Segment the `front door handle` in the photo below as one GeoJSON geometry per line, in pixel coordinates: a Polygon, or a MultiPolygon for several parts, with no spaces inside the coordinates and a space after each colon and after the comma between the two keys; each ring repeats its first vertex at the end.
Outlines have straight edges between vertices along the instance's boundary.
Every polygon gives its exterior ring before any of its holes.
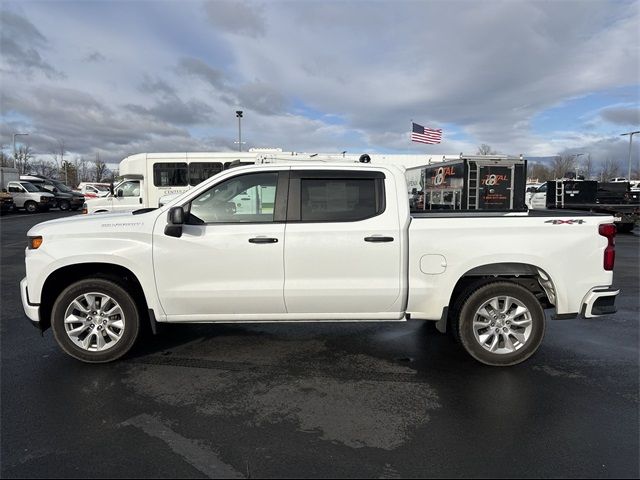
{"type": "Polygon", "coordinates": [[[379,236],[372,236],[368,237],[365,237],[363,241],[376,243],[389,242],[393,242],[394,238],[393,237],[379,236]]]}
{"type": "Polygon", "coordinates": [[[277,238],[265,237],[254,237],[256,238],[251,238],[248,240],[250,243],[259,244],[266,244],[277,243],[278,239],[277,238]]]}

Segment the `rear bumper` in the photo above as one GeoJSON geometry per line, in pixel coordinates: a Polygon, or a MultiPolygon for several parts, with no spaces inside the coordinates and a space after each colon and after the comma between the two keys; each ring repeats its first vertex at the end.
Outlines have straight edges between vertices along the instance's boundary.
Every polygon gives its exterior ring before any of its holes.
{"type": "Polygon", "coordinates": [[[605,288],[594,288],[584,298],[581,312],[582,318],[591,318],[616,313],[615,300],[620,291],[619,289],[605,288]]]}
{"type": "Polygon", "coordinates": [[[21,280],[20,285],[21,298],[24,311],[27,317],[36,328],[40,329],[39,305],[35,304],[31,304],[29,300],[27,286],[27,281],[26,277],[21,280]]]}

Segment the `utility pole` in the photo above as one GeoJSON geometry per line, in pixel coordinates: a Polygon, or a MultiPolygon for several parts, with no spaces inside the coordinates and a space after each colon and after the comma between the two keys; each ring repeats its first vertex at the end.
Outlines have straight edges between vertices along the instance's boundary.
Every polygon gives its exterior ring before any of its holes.
{"type": "Polygon", "coordinates": [[[241,131],[241,120],[243,116],[243,111],[239,110],[235,112],[238,119],[238,142],[239,152],[243,151],[242,150],[241,131]]]}
{"type": "Polygon", "coordinates": [[[632,144],[632,139],[634,134],[636,134],[640,133],[640,131],[636,131],[632,132],[628,132],[620,135],[623,136],[629,135],[629,144],[628,165],[628,170],[627,181],[631,181],[631,166],[632,144]]]}
{"type": "Polygon", "coordinates": [[[16,136],[27,136],[30,134],[26,133],[14,133],[13,136],[13,168],[16,168],[16,157],[17,155],[15,142],[16,136]]]}

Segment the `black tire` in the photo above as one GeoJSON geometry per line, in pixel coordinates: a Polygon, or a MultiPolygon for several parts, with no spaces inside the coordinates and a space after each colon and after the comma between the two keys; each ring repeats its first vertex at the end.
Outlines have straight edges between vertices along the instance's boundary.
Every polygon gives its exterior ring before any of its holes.
{"type": "Polygon", "coordinates": [[[64,289],[55,302],[52,309],[51,324],[55,339],[64,352],[77,359],[89,363],[106,363],[116,360],[126,354],[133,346],[138,336],[140,328],[139,314],[135,301],[123,287],[113,281],[104,279],[86,279],[77,282],[64,289]],[[82,294],[93,292],[105,294],[114,299],[120,306],[124,315],[124,332],[116,344],[104,351],[88,351],[75,344],[69,337],[65,329],[64,319],[65,311],[72,301],[82,294]]]}
{"type": "Polygon", "coordinates": [[[620,233],[629,233],[634,229],[635,225],[634,223],[630,222],[626,223],[616,223],[617,232],[620,233]]]}
{"type": "Polygon", "coordinates": [[[24,207],[25,211],[29,213],[34,213],[38,212],[38,205],[36,202],[32,201],[29,201],[25,202],[24,207]]]}
{"type": "Polygon", "coordinates": [[[456,336],[466,351],[474,358],[484,364],[494,366],[510,366],[518,364],[526,360],[536,352],[543,340],[545,331],[545,316],[544,311],[540,303],[533,293],[520,285],[507,281],[500,281],[482,285],[470,292],[466,298],[462,301],[459,315],[453,318],[453,326],[456,336]],[[511,353],[494,353],[484,348],[474,335],[473,323],[476,313],[485,303],[494,297],[508,296],[520,302],[528,309],[531,319],[531,332],[525,343],[511,353]]]}
{"type": "Polygon", "coordinates": [[[70,209],[70,202],[66,200],[61,200],[58,205],[58,208],[62,211],[66,211],[70,209]]]}

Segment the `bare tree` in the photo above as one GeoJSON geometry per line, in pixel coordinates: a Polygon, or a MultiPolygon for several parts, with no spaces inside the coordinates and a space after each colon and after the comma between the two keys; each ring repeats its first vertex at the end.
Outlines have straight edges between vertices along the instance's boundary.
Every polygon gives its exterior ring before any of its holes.
{"type": "Polygon", "coordinates": [[[29,144],[25,144],[20,146],[18,150],[16,150],[15,155],[15,159],[16,167],[20,174],[25,174],[29,173],[30,168],[30,162],[33,157],[33,153],[29,144]]]}
{"type": "Polygon", "coordinates": [[[551,165],[551,174],[553,178],[563,178],[569,172],[575,172],[575,163],[576,158],[574,154],[565,154],[561,155],[558,155],[553,158],[551,165]]]}
{"type": "Polygon", "coordinates": [[[11,157],[9,155],[5,154],[5,145],[1,143],[0,148],[0,166],[5,167],[9,167],[13,165],[11,161],[10,160],[11,157]]]}
{"type": "Polygon", "coordinates": [[[548,167],[541,163],[535,163],[528,166],[528,177],[538,182],[544,182],[551,179],[552,175],[548,167]]]}
{"type": "Polygon", "coordinates": [[[99,153],[96,153],[96,157],[94,162],[95,176],[95,181],[97,182],[101,182],[104,177],[107,170],[106,164],[102,161],[100,159],[99,153]]]}
{"type": "Polygon", "coordinates": [[[39,160],[34,161],[31,165],[33,173],[44,176],[48,178],[51,178],[55,176],[57,171],[57,166],[52,162],[46,160],[42,158],[37,159],[39,160]]]}
{"type": "Polygon", "coordinates": [[[601,165],[600,172],[600,181],[607,181],[612,178],[619,176],[621,171],[621,167],[619,162],[608,157],[601,165]]]}
{"type": "Polygon", "coordinates": [[[478,147],[477,152],[478,155],[494,155],[498,153],[498,152],[492,149],[491,146],[483,143],[478,147]]]}
{"type": "Polygon", "coordinates": [[[583,161],[581,167],[582,171],[584,175],[585,179],[589,180],[592,176],[594,174],[593,167],[593,162],[589,153],[583,161]]]}

